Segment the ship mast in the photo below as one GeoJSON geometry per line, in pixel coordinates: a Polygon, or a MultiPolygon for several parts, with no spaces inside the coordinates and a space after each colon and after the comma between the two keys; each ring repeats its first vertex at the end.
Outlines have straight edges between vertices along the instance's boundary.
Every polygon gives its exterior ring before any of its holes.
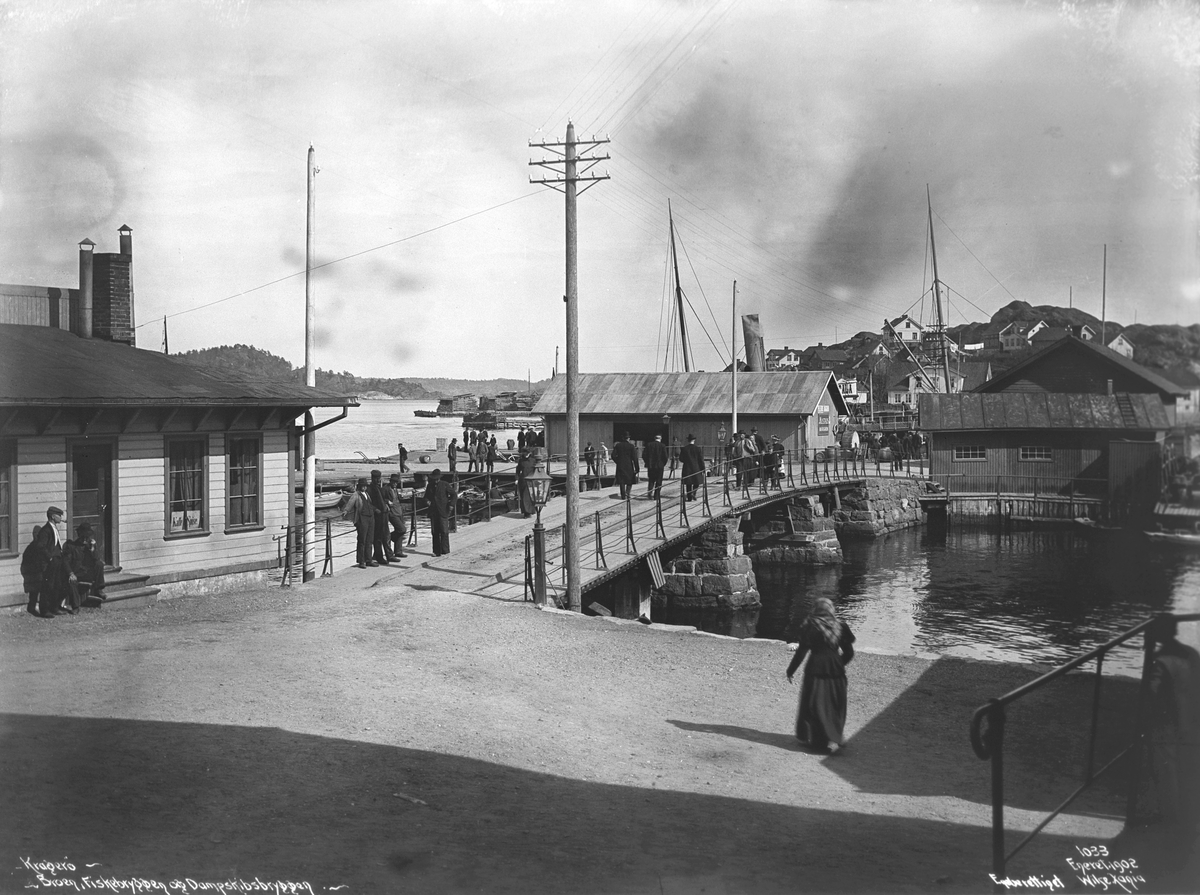
{"type": "Polygon", "coordinates": [[[671,251],[674,273],[676,301],[684,368],[684,372],[691,372],[690,348],[688,340],[684,315],[683,298],[679,274],[673,221],[670,200],[668,200],[668,208],[671,242],[671,251]]]}
{"type": "Polygon", "coordinates": [[[941,358],[941,364],[944,377],[944,390],[947,395],[952,392],[950,376],[946,330],[941,301],[940,280],[938,274],[930,192],[927,183],[927,199],[930,245],[933,269],[933,289],[935,302],[937,322],[935,326],[938,348],[941,358]]]}

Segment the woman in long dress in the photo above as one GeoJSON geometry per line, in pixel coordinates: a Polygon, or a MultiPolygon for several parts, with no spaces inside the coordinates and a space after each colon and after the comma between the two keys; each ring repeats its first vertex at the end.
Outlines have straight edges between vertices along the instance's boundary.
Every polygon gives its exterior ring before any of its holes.
{"type": "Polygon", "coordinates": [[[798,741],[819,752],[829,752],[831,742],[841,748],[845,741],[844,732],[847,704],[847,684],[845,667],[853,658],[855,637],[848,625],[837,618],[831,600],[823,597],[816,600],[812,609],[802,625],[797,648],[786,672],[789,683],[802,662],[808,656],[803,676],[795,731],[798,741]]]}

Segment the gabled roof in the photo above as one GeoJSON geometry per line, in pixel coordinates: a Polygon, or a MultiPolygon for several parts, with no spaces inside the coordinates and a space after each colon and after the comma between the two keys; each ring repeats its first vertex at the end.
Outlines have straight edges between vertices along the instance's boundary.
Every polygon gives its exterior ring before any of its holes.
{"type": "Polygon", "coordinates": [[[1071,330],[1063,327],[1045,327],[1037,332],[1031,337],[1031,341],[1035,344],[1047,344],[1072,335],[1071,330]]]}
{"type": "MultiPolygon", "coordinates": [[[[731,376],[723,373],[693,372],[689,373],[627,373],[579,374],[578,393],[580,414],[647,415],[728,415],[731,411],[731,376]]],[[[815,407],[831,399],[838,414],[847,414],[848,410],[830,371],[773,371],[738,373],[738,414],[755,415],[812,413],[815,407]]],[[[566,376],[559,376],[552,380],[533,410],[536,415],[566,414],[566,376]]]]}
{"type": "Polygon", "coordinates": [[[913,325],[919,329],[923,329],[920,323],[909,315],[908,314],[904,314],[892,320],[887,322],[891,327],[895,327],[905,320],[909,320],[913,325]]]}
{"type": "Polygon", "coordinates": [[[1186,395],[1187,391],[1162,376],[1110,349],[1093,342],[1071,336],[1054,342],[1044,348],[1040,349],[978,388],[982,391],[993,392],[1000,391],[1023,376],[1030,367],[1041,362],[1053,353],[1063,351],[1080,351],[1103,364],[1111,365],[1142,379],[1148,386],[1164,395],[1186,395]]]}
{"type": "Polygon", "coordinates": [[[99,339],[86,339],[60,329],[43,326],[0,324],[0,405],[104,406],[127,405],[154,406],[193,405],[320,407],[357,406],[357,398],[301,385],[218,376],[177,358],[99,339]]]}
{"type": "Polygon", "coordinates": [[[1005,392],[1007,393],[922,394],[919,398],[919,427],[927,431],[953,431],[1055,429],[1088,429],[1150,431],[1167,430],[1170,426],[1161,398],[1156,394],[1099,395],[1033,392],[1005,392]]]}

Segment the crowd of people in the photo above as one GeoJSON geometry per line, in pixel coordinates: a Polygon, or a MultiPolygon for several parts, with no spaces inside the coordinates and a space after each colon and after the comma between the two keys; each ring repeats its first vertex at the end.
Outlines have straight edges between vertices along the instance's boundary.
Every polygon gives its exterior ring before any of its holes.
{"type": "Polygon", "coordinates": [[[59,507],[51,506],[47,509],[47,521],[35,529],[34,536],[23,552],[20,568],[25,592],[28,596],[27,612],[46,619],[64,613],[75,614],[84,604],[98,607],[106,600],[104,562],[96,540],[93,526],[85,521],[76,526],[75,540],[64,540],[57,527],[63,523],[64,513],[59,507]]]}

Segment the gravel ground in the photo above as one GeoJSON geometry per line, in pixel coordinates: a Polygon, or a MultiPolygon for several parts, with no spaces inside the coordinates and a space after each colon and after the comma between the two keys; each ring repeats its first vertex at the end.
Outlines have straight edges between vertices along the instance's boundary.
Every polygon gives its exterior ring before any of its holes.
{"type": "MultiPolygon", "coordinates": [[[[833,757],[808,754],[791,737],[797,690],[786,682],[787,646],[567,614],[462,592],[476,586],[468,575],[419,567],[420,554],[404,569],[350,570],[306,585],[164,601],[150,606],[43,620],[24,615],[0,617],[2,679],[0,832],[8,854],[0,890],[16,892],[70,879],[159,880],[301,882],[317,893],[472,892],[684,893],[990,891],[989,767],[972,754],[966,728],[975,707],[1036,675],[1041,669],[971,661],[860,654],[850,668],[849,747],[833,757]],[[29,863],[69,861],[76,870],[42,871],[43,885],[29,863]]],[[[1031,829],[1080,779],[1091,689],[1089,678],[1074,675],[1022,704],[1010,717],[1006,769],[1009,831],[1031,829]]],[[[1012,873],[1058,875],[1073,889],[1066,859],[1117,834],[1125,801],[1117,781],[1084,796],[1016,859],[1012,873]]],[[[1119,720],[1135,698],[1132,683],[1118,678],[1104,688],[1105,721],[1119,720]]],[[[502,525],[459,539],[454,564],[471,570],[471,556],[508,530],[502,525]]],[[[1142,892],[1175,886],[1161,873],[1142,892]]]]}

